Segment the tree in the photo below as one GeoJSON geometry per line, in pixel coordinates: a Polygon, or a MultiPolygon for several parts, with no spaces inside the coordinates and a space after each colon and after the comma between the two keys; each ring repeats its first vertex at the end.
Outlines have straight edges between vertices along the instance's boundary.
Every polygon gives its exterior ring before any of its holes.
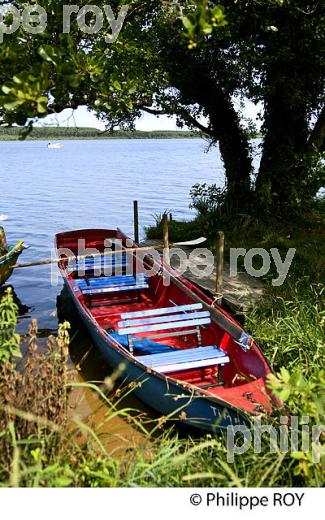
{"type": "MultiPolygon", "coordinates": [[[[157,114],[176,115],[179,124],[198,129],[214,143],[218,143],[224,163],[228,201],[236,212],[254,207],[261,213],[277,212],[281,214],[300,209],[316,194],[323,181],[315,166],[324,147],[325,119],[323,90],[324,70],[324,41],[323,36],[324,14],[317,0],[221,0],[216,4],[207,0],[187,1],[130,0],[110,2],[115,14],[123,4],[129,3],[129,10],[122,30],[116,43],[108,45],[106,40],[110,27],[106,19],[101,31],[95,34],[81,33],[74,22],[70,34],[62,34],[62,5],[67,1],[39,0],[40,4],[51,14],[46,33],[30,36],[21,29],[6,37],[5,43],[0,48],[2,67],[0,74],[3,95],[0,100],[4,122],[26,122],[28,118],[85,104],[107,119],[112,127],[132,128],[141,111],[157,114]],[[248,136],[234,101],[238,96],[263,102],[265,111],[263,129],[264,135],[261,164],[256,180],[252,182],[252,159],[248,136]]],[[[95,1],[96,6],[103,7],[105,2],[95,1]]],[[[14,5],[23,6],[24,2],[17,1],[14,5]]]]}

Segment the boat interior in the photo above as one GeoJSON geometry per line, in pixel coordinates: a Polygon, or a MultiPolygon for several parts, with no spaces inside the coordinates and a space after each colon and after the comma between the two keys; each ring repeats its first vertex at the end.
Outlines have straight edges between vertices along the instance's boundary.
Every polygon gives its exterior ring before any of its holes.
{"type": "MultiPolygon", "coordinates": [[[[97,256],[76,260],[67,259],[67,253],[62,255],[61,268],[65,270],[68,282],[79,301],[91,314],[99,326],[107,335],[108,341],[125,349],[146,367],[188,385],[193,385],[203,393],[211,394],[253,413],[260,413],[270,408],[270,396],[265,384],[265,376],[270,370],[256,345],[246,351],[212,320],[209,311],[183,291],[171,280],[166,284],[161,262],[157,267],[148,252],[138,254],[125,248],[126,236],[117,230],[110,238],[110,250],[104,248],[103,236],[97,231],[100,236],[94,237],[94,232],[83,231],[83,238],[87,249],[97,250],[97,256]]],[[[68,248],[74,254],[78,254],[75,232],[80,239],[80,231],[58,235],[57,242],[58,248],[68,248]]],[[[186,285],[209,304],[209,298],[187,280],[181,279],[186,285]]],[[[105,235],[107,247],[107,229],[105,235]]]]}

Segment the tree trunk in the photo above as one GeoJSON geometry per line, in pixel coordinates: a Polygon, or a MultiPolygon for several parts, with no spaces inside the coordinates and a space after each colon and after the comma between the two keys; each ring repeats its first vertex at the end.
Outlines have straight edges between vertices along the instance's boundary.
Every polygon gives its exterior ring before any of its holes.
{"type": "Polygon", "coordinates": [[[264,99],[265,107],[264,128],[265,136],[259,173],[257,177],[255,198],[260,211],[284,215],[298,211],[312,200],[320,183],[313,171],[318,159],[318,152],[323,144],[325,133],[325,114],[323,110],[309,140],[308,116],[317,96],[319,79],[315,67],[313,54],[318,52],[318,41],[310,42],[311,32],[310,25],[319,14],[315,11],[308,14],[297,8],[288,11],[287,16],[278,14],[275,24],[277,28],[276,33],[268,32],[263,35],[263,42],[268,59],[265,64],[264,99]],[[312,85],[315,80],[316,86],[315,92],[312,85]]]}
{"type": "Polygon", "coordinates": [[[308,174],[308,167],[305,155],[308,135],[308,124],[306,108],[302,98],[295,93],[293,84],[294,78],[286,78],[282,77],[280,81],[274,80],[268,83],[274,85],[271,92],[266,98],[264,128],[266,132],[264,141],[262,158],[256,182],[255,198],[259,211],[265,213],[275,212],[279,214],[285,214],[298,209],[306,195],[305,191],[308,174]]]}
{"type": "Polygon", "coordinates": [[[224,97],[220,98],[210,110],[210,121],[216,139],[219,143],[220,152],[224,163],[225,168],[227,195],[227,199],[232,210],[236,212],[248,208],[251,202],[251,186],[252,164],[247,136],[241,128],[239,118],[233,106],[231,99],[224,97]]]}
{"type": "MultiPolygon", "coordinates": [[[[205,66],[198,60],[187,55],[185,60],[183,49],[179,56],[174,52],[171,58],[173,60],[172,83],[180,92],[180,101],[183,106],[189,106],[197,104],[202,107],[209,119],[209,135],[215,143],[219,143],[219,147],[225,170],[228,209],[232,211],[241,211],[249,206],[251,202],[251,177],[253,169],[248,139],[240,124],[240,119],[233,105],[230,93],[220,85],[217,77],[211,77],[211,70],[205,66]],[[175,67],[175,62],[178,57],[180,62],[179,67],[175,67]],[[179,69],[179,73],[174,72],[179,69]]],[[[190,115],[189,125],[193,126],[193,119],[190,115]]],[[[187,117],[182,116],[185,122],[187,117]]]]}

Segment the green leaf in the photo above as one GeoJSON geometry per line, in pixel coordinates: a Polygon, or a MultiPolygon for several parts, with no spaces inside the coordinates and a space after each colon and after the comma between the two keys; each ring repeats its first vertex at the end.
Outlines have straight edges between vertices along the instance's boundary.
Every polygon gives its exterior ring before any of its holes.
{"type": "Polygon", "coordinates": [[[292,452],[291,454],[291,458],[295,459],[300,460],[306,459],[306,453],[302,452],[292,452]]]}
{"type": "Polygon", "coordinates": [[[113,85],[116,90],[121,91],[122,89],[121,85],[119,81],[115,80],[114,82],[113,80],[113,85]]]}
{"type": "Polygon", "coordinates": [[[182,17],[182,22],[185,28],[190,32],[192,32],[194,30],[195,26],[188,17],[184,17],[183,19],[182,17]]]}
{"type": "Polygon", "coordinates": [[[55,487],[67,487],[71,485],[73,481],[71,478],[64,476],[59,476],[61,477],[56,477],[53,481],[54,488],[55,487]]]}
{"type": "Polygon", "coordinates": [[[1,88],[2,92],[7,95],[8,94],[11,92],[11,88],[5,85],[4,84],[1,88]]]}
{"type": "Polygon", "coordinates": [[[19,99],[17,99],[9,102],[5,102],[4,105],[3,105],[6,110],[11,110],[20,106],[23,104],[24,104],[25,100],[19,99]]]}
{"type": "Polygon", "coordinates": [[[18,76],[14,75],[12,79],[14,83],[21,85],[22,83],[22,79],[18,76]]]}
{"type": "Polygon", "coordinates": [[[59,58],[59,56],[57,52],[54,48],[49,45],[44,45],[39,48],[38,52],[41,58],[45,60],[46,62],[50,62],[54,64],[56,66],[59,58]]]}
{"type": "Polygon", "coordinates": [[[283,401],[287,401],[290,396],[291,392],[290,387],[286,387],[288,388],[285,388],[279,392],[278,393],[278,397],[283,401]]]}
{"type": "Polygon", "coordinates": [[[286,368],[282,367],[281,366],[280,373],[281,377],[285,383],[289,383],[290,379],[290,374],[288,370],[286,368]]]}

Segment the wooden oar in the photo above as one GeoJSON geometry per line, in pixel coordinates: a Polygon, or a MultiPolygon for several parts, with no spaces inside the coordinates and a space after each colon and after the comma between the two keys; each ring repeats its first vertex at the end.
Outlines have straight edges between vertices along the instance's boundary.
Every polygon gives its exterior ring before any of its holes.
{"type": "MultiPolygon", "coordinates": [[[[147,251],[160,249],[164,247],[163,244],[156,244],[158,245],[151,246],[131,248],[127,248],[119,250],[114,251],[110,251],[103,253],[94,254],[78,255],[62,258],[57,258],[40,261],[29,263],[23,263],[14,265],[11,269],[25,268],[46,265],[55,264],[61,261],[71,261],[82,260],[88,258],[94,258],[110,256],[125,253],[133,253],[141,251],[147,251]]],[[[199,245],[206,241],[207,238],[201,237],[195,240],[185,242],[171,243],[169,247],[184,246],[194,246],[199,245]]]]}

